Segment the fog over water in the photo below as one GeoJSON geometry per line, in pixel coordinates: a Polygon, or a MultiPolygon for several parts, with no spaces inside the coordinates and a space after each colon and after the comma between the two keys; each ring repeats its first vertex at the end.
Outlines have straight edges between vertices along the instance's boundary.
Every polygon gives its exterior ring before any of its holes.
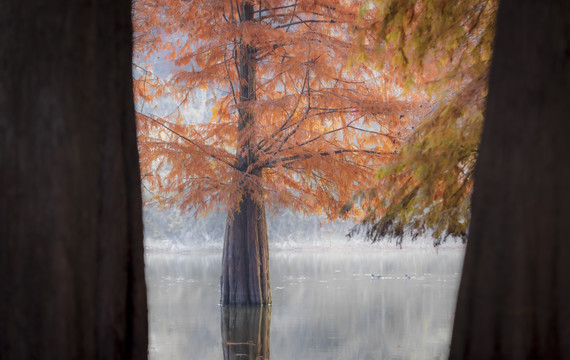
{"type": "MultiPolygon", "coordinates": [[[[349,240],[346,236],[356,223],[349,221],[338,220],[331,223],[326,221],[324,217],[315,215],[304,217],[286,210],[276,215],[268,214],[267,218],[269,242],[270,249],[291,250],[303,250],[329,248],[344,248],[370,250],[376,250],[380,248],[392,249],[396,248],[394,241],[383,241],[373,245],[360,234],[349,240]]],[[[183,252],[209,250],[221,250],[223,246],[223,240],[225,225],[225,214],[221,212],[209,215],[202,218],[195,218],[190,214],[182,214],[176,209],[169,209],[160,212],[156,207],[145,207],[144,211],[145,237],[145,246],[147,250],[152,251],[183,252]]],[[[404,241],[403,248],[416,248],[433,249],[433,239],[428,235],[413,241],[404,241]]],[[[450,239],[439,248],[463,248],[461,241],[454,239],[450,239]]]]}
{"type": "Polygon", "coordinates": [[[361,238],[347,241],[345,235],[353,225],[347,221],[323,225],[318,217],[300,218],[288,212],[269,219],[270,263],[273,305],[267,309],[219,307],[221,252],[225,217],[220,214],[197,220],[172,210],[163,214],[147,210],[145,214],[146,269],[149,298],[150,345],[149,351],[151,359],[365,359],[442,359],[447,357],[457,291],[465,246],[452,240],[437,250],[433,248],[431,238],[421,239],[413,243],[404,240],[403,249],[397,248],[394,243],[371,244],[361,238]]]}
{"type": "Polygon", "coordinates": [[[438,252],[426,249],[380,250],[373,251],[329,249],[305,251],[278,250],[271,252],[270,259],[273,305],[264,313],[240,315],[240,311],[219,307],[219,283],[221,255],[213,251],[180,254],[148,252],[146,256],[149,295],[150,347],[151,359],[239,359],[231,354],[250,354],[247,358],[256,359],[260,354],[250,351],[260,344],[268,347],[265,358],[279,359],[443,359],[447,355],[463,252],[461,249],[445,249],[438,252]],[[267,332],[261,326],[252,324],[266,324],[267,332]],[[373,279],[371,273],[379,276],[373,279]]]}

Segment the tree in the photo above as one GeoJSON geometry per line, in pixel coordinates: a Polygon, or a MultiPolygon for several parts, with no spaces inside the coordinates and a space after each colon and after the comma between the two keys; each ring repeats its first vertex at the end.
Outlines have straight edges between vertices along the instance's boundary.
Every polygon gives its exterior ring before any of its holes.
{"type": "Polygon", "coordinates": [[[477,156],[487,91],[488,75],[494,31],[497,0],[463,0],[459,1],[437,0],[382,1],[377,0],[362,8],[359,28],[361,44],[376,44],[377,51],[370,57],[368,49],[362,49],[360,59],[382,65],[389,64],[397,67],[403,75],[398,79],[409,92],[425,92],[431,95],[430,104],[424,112],[424,119],[409,137],[396,158],[378,171],[376,185],[366,192],[360,192],[360,196],[370,200],[361,224],[355,231],[365,229],[368,237],[375,241],[394,236],[400,245],[406,233],[414,237],[433,229],[434,245],[438,245],[450,235],[466,239],[470,216],[470,200],[473,184],[473,173],[477,156]]]}
{"type": "Polygon", "coordinates": [[[144,275],[140,184],[131,75],[132,30],[130,16],[130,1],[105,0],[95,1],[79,0],[71,3],[61,0],[51,2],[7,0],[3,2],[0,14],[0,65],[0,162],[2,166],[0,177],[0,330],[0,358],[5,359],[101,359],[118,358],[145,359],[147,355],[146,289],[144,275]]]}
{"type": "Polygon", "coordinates": [[[164,0],[138,0],[135,4],[138,52],[162,56],[173,63],[173,72],[168,80],[161,79],[147,69],[134,83],[141,105],[168,93],[184,106],[201,90],[207,93],[213,106],[210,122],[198,123],[183,118],[180,111],[167,118],[139,113],[139,139],[143,173],[149,186],[159,190],[155,200],[199,213],[211,211],[215,206],[224,206],[228,213],[223,254],[221,303],[226,304],[266,304],[271,303],[265,207],[273,210],[284,206],[305,213],[325,212],[331,218],[339,216],[343,207],[357,189],[370,183],[373,169],[392,157],[394,150],[408,131],[406,124],[413,121],[408,113],[415,107],[412,96],[399,101],[396,95],[399,90],[392,85],[388,76],[363,65],[348,67],[353,40],[352,31],[360,2],[350,2],[301,0],[297,1],[272,0],[252,1],[231,0],[212,2],[164,0]]]}
{"type": "Polygon", "coordinates": [[[570,100],[570,4],[564,0],[543,2],[503,0],[499,5],[495,46],[491,68],[488,101],[479,158],[476,168],[472,206],[472,217],[456,311],[450,359],[569,359],[570,355],[570,283],[567,275],[570,271],[570,244],[568,240],[570,209],[570,163],[567,159],[570,155],[570,100]]]}

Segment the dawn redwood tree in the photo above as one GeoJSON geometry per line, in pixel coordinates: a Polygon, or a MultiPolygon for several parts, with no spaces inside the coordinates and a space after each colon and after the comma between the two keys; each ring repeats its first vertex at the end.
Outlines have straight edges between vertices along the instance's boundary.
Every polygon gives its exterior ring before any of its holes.
{"type": "Polygon", "coordinates": [[[570,2],[564,1],[502,0],[499,5],[496,36],[492,61],[487,107],[479,158],[475,173],[471,223],[453,330],[450,359],[570,359],[570,186],[570,2]]]}
{"type": "Polygon", "coordinates": [[[138,55],[159,56],[172,65],[172,73],[168,79],[160,79],[148,68],[134,82],[140,108],[166,94],[178,100],[181,107],[187,106],[199,92],[207,93],[212,105],[212,116],[208,122],[197,123],[192,119],[183,118],[180,110],[167,117],[159,117],[140,111],[138,119],[142,172],[148,185],[158,191],[155,200],[199,213],[210,212],[215,205],[224,207],[228,214],[224,243],[220,301],[224,304],[266,304],[271,303],[265,206],[272,210],[285,206],[304,213],[325,213],[330,217],[338,216],[356,190],[370,183],[374,169],[391,157],[406,134],[414,98],[396,99],[398,90],[384,71],[378,72],[363,65],[350,66],[349,59],[354,42],[353,29],[361,1],[265,0],[184,1],[176,0],[137,0],[135,4],[136,46],[138,55]]]}
{"type": "Polygon", "coordinates": [[[140,182],[131,72],[132,54],[131,2],[127,0],[28,1],[4,0],[0,12],[0,192],[0,359],[147,359],[147,312],[144,272],[140,182]]]}

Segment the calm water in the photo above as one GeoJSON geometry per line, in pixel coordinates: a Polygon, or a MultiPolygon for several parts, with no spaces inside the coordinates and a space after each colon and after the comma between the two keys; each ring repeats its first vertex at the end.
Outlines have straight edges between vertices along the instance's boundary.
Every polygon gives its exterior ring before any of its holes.
{"type": "Polygon", "coordinates": [[[273,359],[443,359],[447,356],[463,253],[463,249],[431,250],[396,250],[300,252],[274,251],[270,258],[273,306],[265,309],[223,308],[218,305],[221,255],[208,253],[192,254],[146,254],[147,280],[149,292],[150,359],[254,359],[262,357],[273,359]],[[371,274],[381,275],[380,279],[372,279],[371,274]]]}

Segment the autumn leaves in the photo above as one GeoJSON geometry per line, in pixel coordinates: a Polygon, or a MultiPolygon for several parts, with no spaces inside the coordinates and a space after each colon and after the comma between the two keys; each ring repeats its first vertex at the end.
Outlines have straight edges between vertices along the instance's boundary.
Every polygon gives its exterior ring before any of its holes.
{"type": "Polygon", "coordinates": [[[333,218],[340,215],[339,211],[358,189],[373,185],[375,169],[393,157],[394,150],[403,140],[409,129],[401,114],[410,112],[417,99],[410,95],[404,99],[396,96],[399,91],[388,74],[377,71],[367,64],[348,65],[354,51],[355,35],[352,30],[360,4],[356,2],[321,1],[263,1],[259,2],[225,1],[213,2],[191,1],[182,2],[163,0],[150,2],[139,0],[135,6],[136,18],[146,19],[135,24],[141,51],[151,55],[160,52],[171,61],[171,75],[168,82],[137,84],[152,89],[146,101],[153,101],[167,93],[185,107],[194,93],[205,90],[213,105],[211,118],[191,125],[176,112],[171,116],[159,118],[149,113],[139,116],[139,142],[143,172],[156,174],[149,180],[149,185],[170,196],[162,201],[199,212],[208,211],[215,205],[233,209],[247,191],[271,208],[288,207],[304,213],[323,212],[333,218]],[[246,157],[247,166],[237,166],[246,157]]]}

